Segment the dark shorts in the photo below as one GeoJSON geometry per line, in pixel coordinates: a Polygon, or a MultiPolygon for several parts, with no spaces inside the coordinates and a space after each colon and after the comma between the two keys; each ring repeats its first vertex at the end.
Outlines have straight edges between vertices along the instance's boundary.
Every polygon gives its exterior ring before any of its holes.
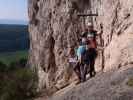
{"type": "Polygon", "coordinates": [[[90,61],[95,60],[97,56],[97,52],[95,48],[90,48],[89,51],[89,59],[90,61]]]}
{"type": "Polygon", "coordinates": [[[90,55],[89,51],[86,51],[82,59],[83,64],[85,64],[89,65],[90,61],[90,55]]]}
{"type": "Polygon", "coordinates": [[[97,56],[97,52],[95,48],[90,48],[86,53],[83,59],[82,60],[83,63],[89,65],[91,63],[89,62],[95,61],[95,60],[97,56]]]}
{"type": "Polygon", "coordinates": [[[83,63],[89,65],[90,63],[89,56],[88,59],[84,60],[83,63]]]}

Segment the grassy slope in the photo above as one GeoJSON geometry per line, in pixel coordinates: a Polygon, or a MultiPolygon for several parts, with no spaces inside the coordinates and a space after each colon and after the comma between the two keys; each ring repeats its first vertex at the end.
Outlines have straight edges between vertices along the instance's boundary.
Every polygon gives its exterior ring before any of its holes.
{"type": "Polygon", "coordinates": [[[18,51],[16,52],[10,52],[0,53],[0,61],[1,61],[8,65],[9,64],[12,62],[16,61],[22,58],[27,58],[28,56],[28,51],[18,51]]]}

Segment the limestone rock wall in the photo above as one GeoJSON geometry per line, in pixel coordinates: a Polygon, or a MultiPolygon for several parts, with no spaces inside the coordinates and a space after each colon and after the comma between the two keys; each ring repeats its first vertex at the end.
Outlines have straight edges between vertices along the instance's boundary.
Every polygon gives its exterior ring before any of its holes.
{"type": "MultiPolygon", "coordinates": [[[[57,85],[62,84],[66,84],[73,73],[67,61],[68,55],[67,51],[69,46],[74,46],[75,48],[78,44],[79,37],[84,28],[83,19],[77,16],[78,13],[83,13],[98,12],[99,16],[91,18],[93,21],[95,28],[103,31],[102,37],[104,49],[103,54],[104,55],[100,54],[96,62],[96,66],[100,68],[104,65],[105,71],[123,66],[123,65],[132,64],[133,56],[132,52],[133,50],[132,44],[133,38],[133,24],[132,26],[133,20],[133,0],[28,0],[29,7],[29,11],[30,25],[29,23],[30,39],[31,43],[30,48],[30,58],[29,62],[31,66],[37,68],[39,77],[39,87],[41,88],[45,87],[48,88],[52,88],[57,85]]],[[[91,19],[90,18],[86,18],[86,22],[91,19]]]]}
{"type": "Polygon", "coordinates": [[[82,19],[81,19],[77,17],[77,13],[83,11],[88,7],[89,3],[87,0],[79,1],[81,0],[29,0],[29,13],[30,23],[29,27],[31,44],[30,51],[30,64],[38,69],[39,78],[40,78],[39,82],[41,87],[44,86],[50,88],[56,85],[57,83],[60,84],[66,83],[70,77],[71,74],[67,59],[69,55],[67,54],[68,48],[69,46],[73,46],[76,47],[78,43],[80,32],[81,34],[82,28],[82,19]]]}
{"type": "Polygon", "coordinates": [[[98,26],[100,23],[103,27],[103,34],[102,36],[104,40],[104,48],[105,46],[104,55],[104,60],[105,58],[104,67],[105,67],[104,69],[105,71],[109,70],[113,68],[117,68],[121,67],[125,65],[132,64],[133,60],[133,53],[132,55],[133,47],[132,45],[133,41],[133,1],[131,0],[94,0],[94,2],[92,2],[92,9],[98,9],[99,17],[98,17],[95,19],[94,20],[96,26],[98,26]]]}

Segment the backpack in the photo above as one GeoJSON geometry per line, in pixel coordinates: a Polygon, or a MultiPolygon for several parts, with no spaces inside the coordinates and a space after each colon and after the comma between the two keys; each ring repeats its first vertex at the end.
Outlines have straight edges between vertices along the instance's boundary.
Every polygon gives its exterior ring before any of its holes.
{"type": "Polygon", "coordinates": [[[82,61],[84,65],[85,62],[88,62],[89,58],[89,49],[87,49],[86,45],[84,46],[82,46],[78,48],[77,53],[78,58],[81,54],[81,63],[82,61]],[[78,55],[78,53],[79,53],[79,54],[78,55]]]}
{"type": "Polygon", "coordinates": [[[80,55],[84,55],[85,50],[86,52],[86,47],[84,46],[79,46],[77,50],[77,54],[78,58],[80,55]]]}

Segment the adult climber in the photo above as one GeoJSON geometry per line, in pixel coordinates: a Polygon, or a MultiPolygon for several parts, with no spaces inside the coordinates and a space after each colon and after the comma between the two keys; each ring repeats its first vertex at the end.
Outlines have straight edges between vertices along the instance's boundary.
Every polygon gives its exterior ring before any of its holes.
{"type": "Polygon", "coordinates": [[[90,77],[96,76],[94,75],[96,74],[95,67],[95,60],[97,56],[97,51],[96,50],[97,46],[96,37],[98,35],[96,30],[94,30],[92,23],[89,22],[87,26],[89,28],[87,29],[86,30],[82,35],[82,37],[83,37],[87,38],[87,42],[88,46],[89,50],[88,48],[89,56],[89,67],[90,77]]]}

